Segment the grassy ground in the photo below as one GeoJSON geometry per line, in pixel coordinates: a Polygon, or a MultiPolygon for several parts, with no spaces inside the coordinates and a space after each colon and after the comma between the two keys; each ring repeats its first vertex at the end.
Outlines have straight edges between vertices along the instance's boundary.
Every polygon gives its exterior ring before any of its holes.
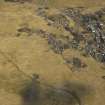
{"type": "MultiPolygon", "coordinates": [[[[28,80],[27,76],[18,71],[17,64],[19,68],[20,69],[28,75],[30,76],[34,73],[36,73],[40,75],[40,81],[57,87],[62,87],[66,82],[71,83],[71,82],[77,84],[77,86],[73,88],[78,88],[79,91],[78,84],[81,85],[81,84],[85,85],[79,89],[81,89],[87,86],[91,88],[88,93],[90,93],[81,99],[85,105],[104,105],[105,103],[105,92],[104,94],[105,88],[105,80],[102,79],[101,76],[105,75],[105,71],[102,67],[104,66],[91,58],[90,57],[86,58],[81,55],[81,52],[75,51],[76,50],[71,50],[65,51],[65,55],[71,58],[74,56],[79,57],[88,65],[85,69],[79,72],[72,72],[72,71],[68,69],[60,55],[56,54],[50,50],[48,45],[46,41],[35,34],[31,36],[30,37],[25,34],[19,37],[16,37],[17,31],[18,28],[25,24],[28,24],[30,28],[36,29],[40,28],[51,32],[55,31],[53,28],[48,26],[46,22],[42,17],[36,16],[35,9],[37,7],[36,5],[28,4],[29,3],[23,4],[1,3],[0,6],[0,105],[23,105],[22,100],[23,102],[21,95],[17,93],[19,92],[24,85],[28,80]],[[17,63],[15,65],[13,62],[17,63]]],[[[92,1],[86,0],[79,0],[81,1],[75,0],[74,1],[68,0],[58,0],[57,2],[53,1],[53,8],[54,7],[75,6],[84,6],[88,7],[97,9],[97,8],[105,5],[105,2],[101,0],[92,1]]],[[[49,2],[49,5],[51,5],[52,3],[49,2]]]]}
{"type": "Polygon", "coordinates": [[[51,6],[58,7],[71,6],[78,6],[76,5],[80,6],[91,7],[100,6],[104,6],[105,5],[105,1],[103,0],[72,0],[74,1],[70,0],[38,0],[39,1],[35,1],[39,4],[45,4],[45,2],[43,1],[47,1],[46,5],[47,4],[51,6]]]}

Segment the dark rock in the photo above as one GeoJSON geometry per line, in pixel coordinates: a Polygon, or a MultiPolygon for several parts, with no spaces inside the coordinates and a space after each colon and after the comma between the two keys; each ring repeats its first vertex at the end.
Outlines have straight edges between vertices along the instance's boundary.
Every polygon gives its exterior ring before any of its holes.
{"type": "Polygon", "coordinates": [[[75,57],[73,57],[72,62],[73,66],[77,68],[83,68],[87,66],[86,64],[82,62],[79,58],[75,57]]]}
{"type": "Polygon", "coordinates": [[[31,29],[27,27],[24,27],[17,30],[19,32],[31,32],[31,29]]]}
{"type": "Polygon", "coordinates": [[[105,53],[96,53],[96,60],[100,62],[105,62],[105,53]]]}
{"type": "Polygon", "coordinates": [[[72,62],[74,66],[80,68],[81,66],[81,60],[78,58],[74,57],[73,60],[73,62],[72,62]]]}
{"type": "Polygon", "coordinates": [[[105,80],[105,76],[101,76],[103,77],[101,78],[105,80]]]}

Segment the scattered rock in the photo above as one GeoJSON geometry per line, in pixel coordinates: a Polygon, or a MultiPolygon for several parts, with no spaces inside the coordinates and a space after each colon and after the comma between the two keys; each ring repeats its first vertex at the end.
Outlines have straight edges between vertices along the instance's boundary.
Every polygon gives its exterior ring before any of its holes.
{"type": "Polygon", "coordinates": [[[75,57],[72,59],[73,66],[77,68],[82,68],[86,67],[86,63],[85,65],[79,58],[75,57]]]}

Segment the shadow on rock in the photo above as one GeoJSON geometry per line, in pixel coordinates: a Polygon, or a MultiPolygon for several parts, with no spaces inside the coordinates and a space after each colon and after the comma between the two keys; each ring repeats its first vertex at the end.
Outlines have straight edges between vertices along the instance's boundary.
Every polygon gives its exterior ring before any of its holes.
{"type": "MultiPolygon", "coordinates": [[[[64,84],[64,88],[66,92],[70,93],[77,102],[79,105],[84,105],[84,103],[86,99],[87,96],[88,98],[88,99],[92,99],[93,96],[95,91],[94,90],[90,85],[83,84],[79,83],[75,83],[71,82],[70,83],[66,82],[64,84]]],[[[89,101],[90,100],[88,100],[88,101],[89,101]]]]}
{"type": "Polygon", "coordinates": [[[34,75],[31,81],[29,82],[31,83],[27,83],[25,87],[22,89],[20,93],[23,99],[23,105],[38,105],[40,94],[40,84],[38,80],[38,75],[34,75]]]}
{"type": "Polygon", "coordinates": [[[59,87],[57,86],[47,85],[43,84],[38,81],[38,77],[36,74],[32,79],[30,83],[21,91],[21,95],[23,98],[23,105],[84,105],[85,103],[85,97],[86,97],[90,96],[93,92],[93,90],[90,86],[78,83],[70,82],[65,81],[63,85],[59,87]]]}

